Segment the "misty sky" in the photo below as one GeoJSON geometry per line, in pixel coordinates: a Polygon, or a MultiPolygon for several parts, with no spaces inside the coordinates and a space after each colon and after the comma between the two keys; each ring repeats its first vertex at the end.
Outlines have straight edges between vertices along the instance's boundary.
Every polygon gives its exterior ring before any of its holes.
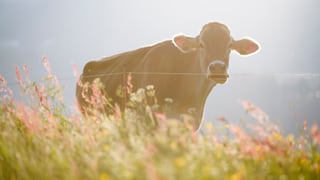
{"type": "MultiPolygon", "coordinates": [[[[40,59],[44,55],[48,57],[54,73],[61,79],[70,102],[73,100],[74,94],[75,79],[72,74],[72,64],[76,64],[81,71],[86,62],[137,48],[171,38],[178,33],[184,33],[189,35],[196,36],[204,24],[211,21],[218,21],[226,24],[230,27],[232,36],[236,39],[248,36],[259,42],[262,48],[258,54],[248,57],[241,57],[234,53],[230,57],[230,74],[249,73],[320,73],[320,60],[318,55],[320,44],[318,33],[320,32],[320,17],[319,13],[320,1],[314,0],[266,0],[262,1],[246,0],[227,0],[223,1],[209,0],[190,1],[184,0],[163,0],[159,1],[149,0],[94,0],[86,1],[64,0],[0,0],[0,74],[4,75],[9,82],[15,82],[14,64],[21,66],[26,63],[32,72],[31,77],[35,80],[40,80],[44,72],[40,59]]],[[[277,117],[282,118],[279,108],[275,108],[276,101],[270,101],[275,93],[278,98],[288,94],[288,98],[277,104],[288,108],[288,103],[292,100],[301,105],[300,99],[293,95],[295,91],[300,92],[297,86],[302,80],[296,77],[236,77],[230,78],[229,82],[214,89],[209,98],[207,106],[210,110],[208,118],[213,119],[220,114],[228,116],[226,109],[236,112],[229,118],[238,118],[241,111],[235,109],[240,106],[236,101],[241,98],[248,98],[262,106],[277,117]],[[287,87],[294,87],[291,91],[283,90],[283,84],[287,87]],[[216,114],[211,113],[211,109],[215,109],[216,114]]],[[[312,104],[320,105],[320,77],[307,79],[306,85],[311,92],[316,94],[312,104]]],[[[311,119],[320,121],[320,113],[313,109],[311,119]]],[[[305,106],[296,105],[299,110],[305,106]]],[[[302,111],[301,118],[306,114],[302,111]]]]}

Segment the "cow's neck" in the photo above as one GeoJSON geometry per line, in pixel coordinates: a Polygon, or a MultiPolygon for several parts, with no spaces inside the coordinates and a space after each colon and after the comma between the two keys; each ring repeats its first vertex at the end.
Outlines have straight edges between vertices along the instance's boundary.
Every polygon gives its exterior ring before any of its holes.
{"type": "Polygon", "coordinates": [[[196,55],[196,57],[198,61],[198,65],[201,73],[206,73],[207,71],[207,67],[208,65],[205,60],[201,59],[200,56],[200,52],[198,51],[196,55]]]}

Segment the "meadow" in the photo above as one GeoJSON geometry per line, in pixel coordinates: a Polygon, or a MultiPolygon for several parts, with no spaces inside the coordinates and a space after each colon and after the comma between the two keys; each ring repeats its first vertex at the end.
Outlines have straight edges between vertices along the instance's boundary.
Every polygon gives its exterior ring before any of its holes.
{"type": "Polygon", "coordinates": [[[94,94],[86,98],[92,102],[94,108],[90,109],[90,116],[83,117],[79,111],[67,112],[64,102],[62,88],[58,80],[51,71],[48,60],[44,57],[43,61],[44,67],[48,73],[41,82],[32,81],[29,77],[29,71],[28,66],[16,67],[17,82],[20,88],[18,95],[23,101],[15,99],[16,95],[8,85],[4,77],[0,75],[0,179],[98,179],[102,180],[117,179],[236,179],[320,179],[320,129],[317,124],[309,124],[306,120],[301,126],[299,136],[290,135],[284,135],[279,127],[273,123],[264,111],[249,101],[240,101],[247,115],[237,124],[230,123],[222,116],[215,122],[204,124],[201,132],[196,132],[189,122],[187,117],[183,120],[169,119],[164,112],[158,112],[144,102],[144,98],[154,96],[156,90],[150,86],[131,93],[128,103],[128,108],[122,110],[117,106],[110,103],[111,113],[107,114],[96,111],[101,105],[105,105],[109,100],[101,97],[101,92],[97,87],[94,94]]]}

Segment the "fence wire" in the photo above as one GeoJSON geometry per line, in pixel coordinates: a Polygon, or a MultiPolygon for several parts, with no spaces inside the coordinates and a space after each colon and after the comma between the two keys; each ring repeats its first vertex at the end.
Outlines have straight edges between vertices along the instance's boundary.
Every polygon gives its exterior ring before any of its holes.
{"type": "MultiPolygon", "coordinates": [[[[208,74],[206,73],[194,73],[164,72],[116,72],[112,73],[104,73],[98,74],[81,76],[84,78],[95,78],[122,75],[127,75],[129,74],[134,76],[135,75],[145,75],[170,76],[205,76],[208,74]]],[[[319,78],[320,81],[320,73],[232,73],[228,75],[230,76],[228,77],[260,77],[258,78],[265,77],[289,77],[298,78],[296,77],[305,78],[319,78]]],[[[72,81],[76,81],[79,77],[71,76],[70,77],[56,78],[61,82],[72,81]]],[[[5,83],[9,86],[14,86],[20,84],[17,82],[10,81],[12,82],[10,82],[5,83]]],[[[46,81],[44,80],[35,80],[32,82],[37,82],[35,83],[46,81]]]]}

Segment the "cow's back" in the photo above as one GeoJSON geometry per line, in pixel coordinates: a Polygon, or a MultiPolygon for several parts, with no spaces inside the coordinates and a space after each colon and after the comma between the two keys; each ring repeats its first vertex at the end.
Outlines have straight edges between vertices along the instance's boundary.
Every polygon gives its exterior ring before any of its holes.
{"type": "MultiPolygon", "coordinates": [[[[151,49],[158,45],[155,45],[149,46],[141,48],[131,51],[104,58],[100,60],[94,61],[90,61],[84,66],[82,76],[81,74],[79,83],[77,84],[76,91],[77,100],[81,110],[84,111],[84,108],[88,107],[89,105],[84,98],[83,87],[88,85],[90,86],[93,82],[93,81],[98,79],[103,84],[105,88],[105,92],[112,101],[111,103],[114,104],[116,103],[123,106],[123,97],[125,92],[118,91],[122,88],[127,85],[126,81],[130,72],[143,72],[143,66],[145,57],[149,53],[151,49]]],[[[88,99],[93,94],[89,87],[88,92],[84,94],[88,99]]]]}

